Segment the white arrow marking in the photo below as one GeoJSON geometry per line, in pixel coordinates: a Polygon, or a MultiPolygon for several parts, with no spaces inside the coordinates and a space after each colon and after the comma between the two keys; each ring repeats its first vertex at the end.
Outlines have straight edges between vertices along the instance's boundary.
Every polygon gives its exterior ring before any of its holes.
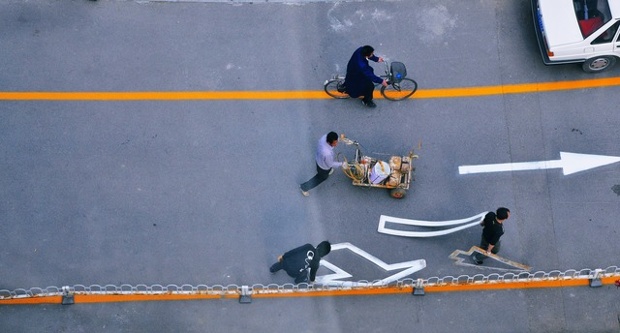
{"type": "Polygon", "coordinates": [[[378,232],[393,235],[407,237],[430,237],[446,235],[458,231],[480,224],[481,221],[488,212],[484,212],[474,216],[464,219],[445,221],[428,221],[405,219],[381,215],[378,228],[378,232]],[[444,227],[448,226],[459,225],[458,227],[433,231],[411,231],[391,229],[386,227],[386,223],[398,224],[410,226],[425,227],[444,227]]]}
{"type": "Polygon", "coordinates": [[[374,256],[353,245],[350,243],[340,243],[336,244],[332,244],[331,249],[332,251],[344,249],[348,249],[358,255],[372,262],[381,268],[386,271],[391,271],[401,269],[405,270],[373,283],[367,283],[347,281],[337,281],[340,279],[352,277],[352,275],[333,264],[325,260],[321,260],[320,264],[325,267],[335,272],[335,273],[316,277],[315,282],[325,285],[333,285],[346,286],[375,285],[375,286],[388,284],[412,274],[426,267],[426,263],[424,259],[415,260],[392,264],[388,264],[374,256]]]}
{"type": "Polygon", "coordinates": [[[485,173],[496,172],[513,171],[534,170],[547,169],[562,168],[564,176],[606,165],[620,162],[620,157],[599,155],[583,154],[560,152],[560,160],[512,163],[494,164],[478,165],[471,165],[459,166],[459,174],[485,173]]]}

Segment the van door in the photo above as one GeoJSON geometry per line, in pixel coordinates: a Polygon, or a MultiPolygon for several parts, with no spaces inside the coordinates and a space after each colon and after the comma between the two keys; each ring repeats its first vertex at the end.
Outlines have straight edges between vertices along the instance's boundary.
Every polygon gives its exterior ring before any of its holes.
{"type": "Polygon", "coordinates": [[[620,29],[618,29],[619,24],[620,26],[620,20],[619,22],[615,24],[617,32],[616,30],[615,35],[616,35],[614,41],[613,51],[616,55],[620,57],[620,29]]]}
{"type": "Polygon", "coordinates": [[[597,53],[615,50],[616,52],[618,38],[617,33],[620,26],[620,19],[612,25],[607,29],[597,33],[592,42],[590,43],[591,47],[586,53],[597,53]]]}
{"type": "Polygon", "coordinates": [[[593,73],[600,72],[613,67],[620,55],[620,42],[618,38],[618,32],[620,25],[620,19],[610,26],[605,26],[595,33],[587,40],[591,40],[589,47],[584,48],[585,59],[582,68],[585,72],[593,73]]]}

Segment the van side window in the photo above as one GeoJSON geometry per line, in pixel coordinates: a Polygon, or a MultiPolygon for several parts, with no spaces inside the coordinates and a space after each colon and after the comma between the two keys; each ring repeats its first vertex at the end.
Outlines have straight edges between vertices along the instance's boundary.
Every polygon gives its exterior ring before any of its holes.
{"type": "Polygon", "coordinates": [[[592,45],[596,44],[600,44],[607,43],[611,42],[615,35],[620,25],[620,21],[617,21],[617,22],[604,32],[600,35],[591,43],[592,45]]]}

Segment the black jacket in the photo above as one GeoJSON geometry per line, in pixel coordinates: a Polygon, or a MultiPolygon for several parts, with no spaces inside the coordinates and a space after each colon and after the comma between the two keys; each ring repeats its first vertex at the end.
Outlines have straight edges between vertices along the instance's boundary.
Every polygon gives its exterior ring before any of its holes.
{"type": "Polygon", "coordinates": [[[500,238],[504,233],[503,225],[497,222],[496,217],[496,213],[490,212],[485,215],[483,222],[484,229],[483,230],[483,236],[486,242],[494,246],[500,239],[500,238]]]}
{"type": "Polygon", "coordinates": [[[317,254],[315,247],[310,244],[306,244],[304,245],[289,251],[284,254],[282,258],[283,269],[286,271],[288,275],[295,278],[295,283],[308,282],[308,281],[313,282],[320,264],[321,257],[317,254]]]}

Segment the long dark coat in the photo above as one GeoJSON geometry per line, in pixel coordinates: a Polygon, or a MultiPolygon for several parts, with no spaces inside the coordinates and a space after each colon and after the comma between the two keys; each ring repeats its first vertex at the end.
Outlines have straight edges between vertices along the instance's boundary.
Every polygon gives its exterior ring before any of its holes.
{"type": "MultiPolygon", "coordinates": [[[[382,83],[383,79],[375,75],[373,68],[369,65],[368,60],[361,54],[362,46],[354,52],[349,61],[347,67],[347,71],[345,81],[346,90],[349,95],[354,98],[361,96],[363,96],[365,89],[369,84],[376,83],[382,83]]],[[[377,62],[379,58],[373,55],[370,60],[377,62]]]]}

